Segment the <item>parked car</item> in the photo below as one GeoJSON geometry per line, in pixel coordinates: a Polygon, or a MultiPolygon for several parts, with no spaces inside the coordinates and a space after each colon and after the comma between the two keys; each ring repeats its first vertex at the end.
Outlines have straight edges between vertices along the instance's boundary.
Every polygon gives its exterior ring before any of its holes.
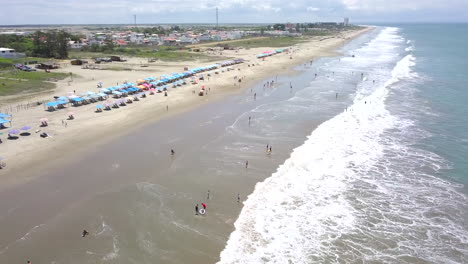
{"type": "Polygon", "coordinates": [[[30,72],[31,71],[36,71],[36,69],[34,69],[28,66],[21,64],[17,63],[19,64],[15,64],[15,68],[17,68],[17,69],[30,72]]]}
{"type": "Polygon", "coordinates": [[[40,69],[58,69],[59,67],[58,65],[51,63],[41,63],[35,66],[37,67],[35,68],[40,69]]]}

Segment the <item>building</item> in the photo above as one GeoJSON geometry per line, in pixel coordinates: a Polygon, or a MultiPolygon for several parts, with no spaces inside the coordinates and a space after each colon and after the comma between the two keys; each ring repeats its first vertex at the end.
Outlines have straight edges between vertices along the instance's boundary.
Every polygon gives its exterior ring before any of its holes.
{"type": "Polygon", "coordinates": [[[349,25],[349,18],[347,17],[344,18],[344,23],[343,24],[345,27],[349,25]]]}
{"type": "Polygon", "coordinates": [[[0,57],[5,58],[11,59],[15,58],[24,57],[25,55],[21,53],[17,53],[14,49],[6,48],[0,48],[0,57]]]}

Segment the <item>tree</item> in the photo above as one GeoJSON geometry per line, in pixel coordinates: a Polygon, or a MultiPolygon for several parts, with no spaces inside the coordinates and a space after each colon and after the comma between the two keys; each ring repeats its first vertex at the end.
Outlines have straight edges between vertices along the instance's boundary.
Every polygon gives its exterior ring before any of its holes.
{"type": "Polygon", "coordinates": [[[272,27],[276,30],[280,30],[284,31],[286,27],[285,26],[284,24],[276,24],[272,27]]]}

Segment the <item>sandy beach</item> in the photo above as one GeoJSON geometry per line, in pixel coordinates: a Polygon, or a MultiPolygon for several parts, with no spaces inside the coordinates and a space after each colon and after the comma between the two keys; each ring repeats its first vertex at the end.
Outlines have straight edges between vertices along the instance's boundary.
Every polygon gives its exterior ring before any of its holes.
{"type": "MultiPolygon", "coordinates": [[[[4,134],[0,154],[7,163],[7,168],[0,171],[1,188],[33,178],[30,171],[38,172],[46,166],[54,166],[63,162],[72,160],[73,156],[121,135],[127,134],[144,124],[192,109],[202,104],[217,100],[231,94],[238,93],[256,81],[275,74],[285,74],[291,66],[307,62],[315,58],[334,54],[334,50],[348,40],[370,29],[366,29],[359,31],[346,32],[334,37],[325,39],[317,37],[308,42],[292,47],[289,54],[284,53],[261,60],[254,57],[269,48],[242,49],[238,51],[223,51],[223,56],[230,58],[244,58],[245,63],[233,66],[238,70],[221,72],[195,85],[188,85],[176,88],[170,88],[166,97],[161,94],[150,95],[138,102],[107,112],[95,113],[97,103],[50,112],[46,112],[43,105],[13,113],[13,129],[28,125],[33,127],[31,136],[22,136],[17,140],[7,140],[4,134]],[[203,84],[209,89],[208,95],[201,97],[192,92],[198,92],[203,84]],[[39,119],[46,117],[50,126],[43,128],[39,127],[39,119]],[[45,139],[33,131],[40,130],[52,136],[45,139]],[[75,113],[75,120],[66,120],[70,111],[75,113]],[[234,80],[234,76],[245,78],[240,84],[234,80]]],[[[68,78],[57,83],[57,89],[47,94],[26,96],[24,100],[9,104],[14,105],[43,100],[52,100],[52,96],[62,96],[74,91],[79,94],[89,91],[97,92],[97,82],[102,82],[104,88],[128,81],[175,72],[182,72],[184,67],[196,67],[213,63],[199,61],[170,63],[158,62],[144,68],[139,67],[140,63],[144,63],[143,59],[133,58],[121,66],[135,69],[131,71],[94,70],[84,69],[64,63],[59,71],[70,72],[80,77],[68,78]]],[[[11,102],[12,98],[2,98],[0,100],[11,102]]],[[[5,108],[6,104],[2,103],[0,108],[5,108]]]]}
{"type": "MultiPolygon", "coordinates": [[[[1,171],[0,208],[5,213],[0,216],[0,225],[6,227],[0,240],[0,262],[17,262],[26,258],[45,263],[155,263],[213,263],[219,260],[219,253],[223,249],[244,201],[253,190],[255,184],[269,176],[288,156],[297,141],[273,142],[273,155],[266,155],[264,151],[267,138],[275,138],[268,134],[269,126],[258,128],[256,116],[248,125],[246,111],[256,111],[258,104],[267,105],[292,96],[288,85],[292,75],[299,74],[291,67],[307,63],[316,58],[336,54],[334,50],[350,39],[364,32],[351,32],[342,37],[305,43],[293,48],[292,60],[287,53],[271,57],[262,62],[253,58],[266,49],[242,50],[235,55],[249,61],[239,66],[240,71],[225,72],[196,86],[170,88],[167,98],[161,94],[151,95],[132,104],[109,112],[95,113],[94,105],[72,108],[77,119],[68,121],[68,127],[62,126],[61,120],[66,118],[67,110],[48,113],[41,108],[30,110],[29,116],[21,112],[14,115],[14,123],[30,124],[45,116],[49,118],[51,138],[43,139],[34,134],[28,137],[2,143],[1,155],[7,156],[8,168],[1,171]],[[279,75],[276,87],[287,87],[270,98],[262,84],[279,75]],[[203,202],[208,203],[208,215],[194,217],[194,205],[203,202]],[[205,85],[209,90],[208,96],[192,95],[192,90],[198,90],[200,85],[205,85]],[[90,240],[75,239],[84,227],[90,231],[90,240]],[[241,87],[233,85],[235,75],[245,77],[241,87]],[[248,88],[260,94],[257,102],[248,88]],[[175,149],[175,156],[169,155],[171,147],[175,149]],[[247,136],[239,142],[238,134],[247,136]],[[259,65],[247,67],[255,60],[259,65]]],[[[287,136],[302,139],[329,116],[317,117],[306,124],[300,124],[287,136]]],[[[84,92],[97,81],[90,79],[88,85],[65,87],[58,95],[64,94],[71,89],[84,92]]],[[[179,65],[170,70],[141,76],[138,71],[134,79],[178,71],[183,65],[179,65]]],[[[296,80],[293,85],[304,88],[313,76],[309,74],[303,81],[296,80]]],[[[342,110],[345,105],[339,104],[329,115],[342,110]]],[[[102,71],[117,78],[120,73],[102,71]]],[[[327,100],[335,102],[334,91],[327,100]]]]}

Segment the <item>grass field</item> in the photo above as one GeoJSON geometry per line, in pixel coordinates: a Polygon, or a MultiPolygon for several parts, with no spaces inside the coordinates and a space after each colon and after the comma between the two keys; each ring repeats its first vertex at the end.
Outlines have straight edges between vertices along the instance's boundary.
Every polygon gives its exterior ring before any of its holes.
{"type": "Polygon", "coordinates": [[[208,47],[221,46],[225,46],[225,45],[233,47],[251,48],[266,47],[285,47],[290,46],[307,41],[307,38],[287,37],[259,37],[261,38],[256,38],[236,40],[230,41],[220,42],[209,44],[203,45],[208,47]]]}
{"type": "Polygon", "coordinates": [[[119,55],[125,57],[133,57],[148,58],[152,58],[164,61],[186,61],[202,59],[206,59],[208,57],[203,54],[190,52],[183,48],[179,50],[177,47],[157,46],[159,47],[143,46],[138,46],[134,47],[123,47],[115,49],[115,51],[111,52],[93,52],[74,50],[69,51],[69,58],[74,59],[80,59],[89,58],[89,59],[101,57],[108,57],[112,55],[119,55]]]}
{"type": "Polygon", "coordinates": [[[55,84],[49,80],[60,80],[70,76],[65,73],[55,73],[57,72],[46,73],[41,71],[35,72],[28,72],[12,70],[5,70],[0,72],[0,96],[12,95],[21,93],[38,92],[48,90],[55,88],[55,84]]]}

